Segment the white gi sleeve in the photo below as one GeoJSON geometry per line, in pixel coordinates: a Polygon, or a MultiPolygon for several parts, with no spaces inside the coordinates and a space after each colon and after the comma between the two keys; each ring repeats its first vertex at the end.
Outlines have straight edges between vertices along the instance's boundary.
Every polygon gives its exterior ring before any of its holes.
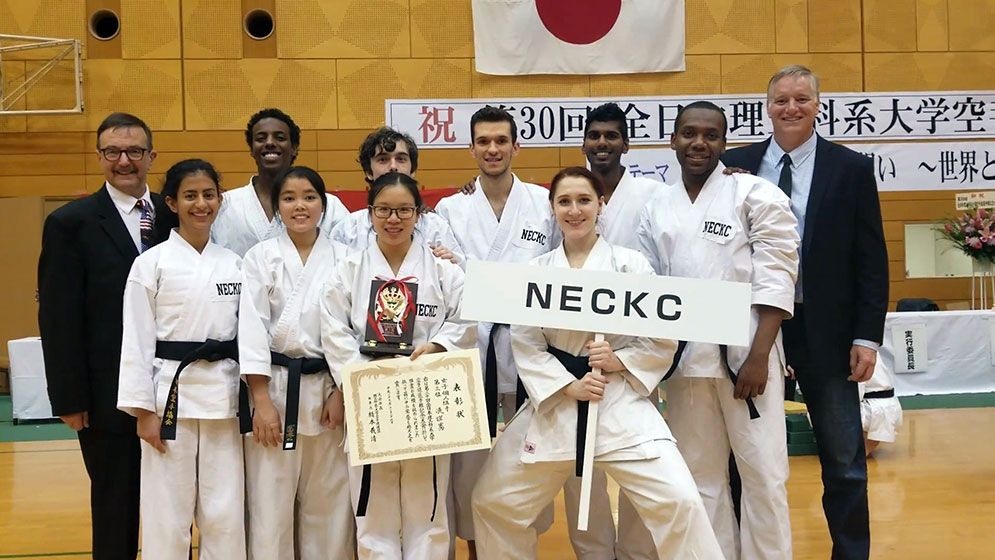
{"type": "Polygon", "coordinates": [[[345,261],[338,265],[334,274],[325,284],[321,301],[321,340],[324,356],[336,385],[342,387],[342,367],[346,364],[363,361],[363,357],[359,350],[359,344],[353,328],[351,317],[353,295],[350,288],[355,272],[351,267],[359,265],[345,261]]]}
{"type": "Polygon", "coordinates": [[[457,349],[471,349],[476,347],[477,322],[461,320],[461,308],[462,292],[465,279],[463,270],[453,263],[435,258],[435,264],[445,301],[446,311],[445,320],[440,329],[429,341],[443,346],[447,351],[457,349]]]}
{"type": "Polygon", "coordinates": [[[657,274],[661,274],[663,260],[659,252],[659,248],[655,238],[653,223],[654,218],[652,209],[653,201],[651,200],[642,210],[638,221],[637,232],[637,243],[639,252],[647,259],[653,270],[657,274]]]}
{"type": "Polygon", "coordinates": [[[326,207],[320,229],[330,235],[335,226],[350,216],[350,212],[341,201],[339,198],[332,194],[326,192],[326,207]]]}
{"type": "Polygon", "coordinates": [[[424,235],[429,244],[433,247],[441,245],[449,249],[458,260],[457,264],[461,267],[465,269],[466,257],[447,220],[440,212],[431,212],[422,215],[419,220],[419,225],[423,227],[424,235]]]}
{"type": "Polygon", "coordinates": [[[242,287],[239,305],[238,340],[239,352],[239,364],[241,375],[255,374],[272,377],[270,353],[272,338],[267,326],[271,320],[271,309],[269,298],[274,282],[274,271],[268,269],[265,262],[264,246],[260,244],[250,249],[242,262],[242,287]]]}
{"type": "MultiPolygon", "coordinates": [[[[748,236],[752,251],[752,304],[777,307],[787,313],[786,317],[792,317],[794,306],[795,284],[798,268],[798,250],[800,241],[797,229],[797,220],[791,210],[789,198],[774,185],[751,176],[749,180],[757,181],[748,192],[744,204],[749,230],[748,236]]],[[[734,175],[738,182],[746,177],[734,175]]]]}
{"type": "Polygon", "coordinates": [[[154,372],[154,364],[157,333],[155,311],[155,299],[157,288],[155,259],[150,253],[146,259],[139,258],[135,260],[126,283],[123,302],[123,328],[117,405],[120,410],[137,417],[139,410],[156,411],[154,372]]]}
{"type": "MultiPolygon", "coordinates": [[[[622,376],[642,397],[650,396],[656,389],[669,369],[675,357],[678,346],[677,341],[666,339],[655,339],[643,337],[632,337],[623,348],[613,349],[626,369],[622,376]]],[[[635,274],[652,275],[654,271],[644,255],[634,252],[626,252],[627,261],[622,271],[635,274]]],[[[621,253],[620,248],[615,249],[621,253]]]]}
{"type": "Polygon", "coordinates": [[[543,412],[550,410],[567,397],[558,392],[576,379],[548,350],[548,343],[540,327],[517,325],[510,325],[512,351],[519,376],[528,393],[529,399],[536,411],[543,412]]]}
{"type": "Polygon", "coordinates": [[[354,250],[357,246],[356,242],[359,235],[368,235],[367,231],[360,232],[359,221],[354,213],[349,215],[337,222],[331,230],[329,237],[334,241],[342,244],[350,250],[354,250]]]}

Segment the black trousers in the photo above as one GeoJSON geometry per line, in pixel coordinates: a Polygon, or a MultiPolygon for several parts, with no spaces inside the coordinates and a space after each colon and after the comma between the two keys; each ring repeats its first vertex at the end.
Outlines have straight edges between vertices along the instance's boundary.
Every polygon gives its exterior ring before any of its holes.
{"type": "Polygon", "coordinates": [[[141,458],[140,441],[136,434],[124,434],[86,428],[77,433],[83,458],[91,483],[92,556],[94,560],[133,560],[137,557],[139,528],[139,501],[141,458]]]}

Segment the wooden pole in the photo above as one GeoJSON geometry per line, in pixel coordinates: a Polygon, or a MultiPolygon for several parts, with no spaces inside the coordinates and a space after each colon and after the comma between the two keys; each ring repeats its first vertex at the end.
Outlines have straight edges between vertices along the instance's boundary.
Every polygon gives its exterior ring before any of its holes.
{"type": "MultiPolygon", "coordinates": [[[[598,419],[599,402],[589,402],[585,441],[585,448],[582,466],[582,476],[577,525],[578,530],[587,532],[590,507],[594,453],[598,419]]],[[[597,333],[593,342],[602,342],[605,334],[597,333]]],[[[593,373],[601,375],[601,368],[594,368],[593,373]]]]}

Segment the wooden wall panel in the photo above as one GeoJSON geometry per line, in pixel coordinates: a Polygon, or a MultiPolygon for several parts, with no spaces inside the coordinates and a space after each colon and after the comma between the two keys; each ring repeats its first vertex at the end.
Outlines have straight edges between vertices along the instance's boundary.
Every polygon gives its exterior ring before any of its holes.
{"type": "Polygon", "coordinates": [[[0,309],[4,309],[0,322],[0,359],[6,363],[8,357],[7,340],[38,335],[37,318],[37,304],[35,300],[35,292],[37,284],[37,261],[40,254],[43,216],[43,199],[39,196],[15,198],[0,198],[0,236],[5,242],[0,244],[0,262],[4,263],[4,271],[0,293],[0,309]]]}
{"type": "MultiPolygon", "coordinates": [[[[167,165],[186,157],[204,157],[219,166],[226,188],[242,186],[255,170],[244,139],[244,127],[251,113],[269,105],[285,109],[304,128],[299,163],[317,167],[331,189],[363,190],[367,187],[356,159],[359,145],[370,131],[383,123],[383,99],[395,97],[423,98],[613,96],[764,92],[770,74],[787,63],[809,64],[821,77],[824,91],[995,90],[995,0],[688,0],[686,72],[590,76],[484,76],[473,71],[471,0],[389,0],[375,3],[358,0],[0,0],[0,33],[77,38],[94,44],[85,31],[90,5],[115,3],[122,21],[119,53],[84,62],[86,114],[36,117],[0,117],[0,197],[23,196],[71,197],[96,190],[103,181],[94,151],[94,128],[110,110],[127,110],[145,118],[153,128],[158,155],[148,182],[156,190],[167,165]],[[274,11],[275,38],[265,50],[245,41],[241,23],[245,6],[264,5],[274,11]]],[[[933,222],[954,209],[951,191],[880,193],[892,283],[892,301],[915,294],[955,305],[969,299],[969,286],[961,279],[904,279],[904,224],[933,222]]],[[[418,179],[428,188],[458,187],[476,173],[475,162],[464,147],[448,150],[422,150],[418,179]]],[[[562,166],[586,164],[578,147],[523,149],[513,163],[521,179],[546,183],[562,166]]],[[[72,75],[66,63],[54,70],[49,86],[32,92],[23,106],[40,109],[71,98],[72,75]]],[[[5,55],[2,70],[8,82],[34,67],[50,53],[5,55]]]]}

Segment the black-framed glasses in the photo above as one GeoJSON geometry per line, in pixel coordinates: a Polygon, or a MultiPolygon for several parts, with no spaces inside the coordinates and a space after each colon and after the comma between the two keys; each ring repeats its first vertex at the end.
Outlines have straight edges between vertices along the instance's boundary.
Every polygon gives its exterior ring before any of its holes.
{"type": "Polygon", "coordinates": [[[149,149],[138,147],[130,147],[124,150],[116,147],[106,147],[108,148],[98,149],[98,151],[106,161],[114,162],[118,161],[122,153],[126,154],[128,159],[132,161],[137,161],[142,159],[146,153],[150,151],[149,149]]]}
{"type": "Polygon", "coordinates": [[[392,214],[396,214],[399,220],[407,220],[412,218],[416,212],[416,208],[412,206],[406,206],[397,208],[393,208],[385,206],[369,206],[368,208],[372,210],[374,216],[380,219],[388,219],[392,214]]]}

